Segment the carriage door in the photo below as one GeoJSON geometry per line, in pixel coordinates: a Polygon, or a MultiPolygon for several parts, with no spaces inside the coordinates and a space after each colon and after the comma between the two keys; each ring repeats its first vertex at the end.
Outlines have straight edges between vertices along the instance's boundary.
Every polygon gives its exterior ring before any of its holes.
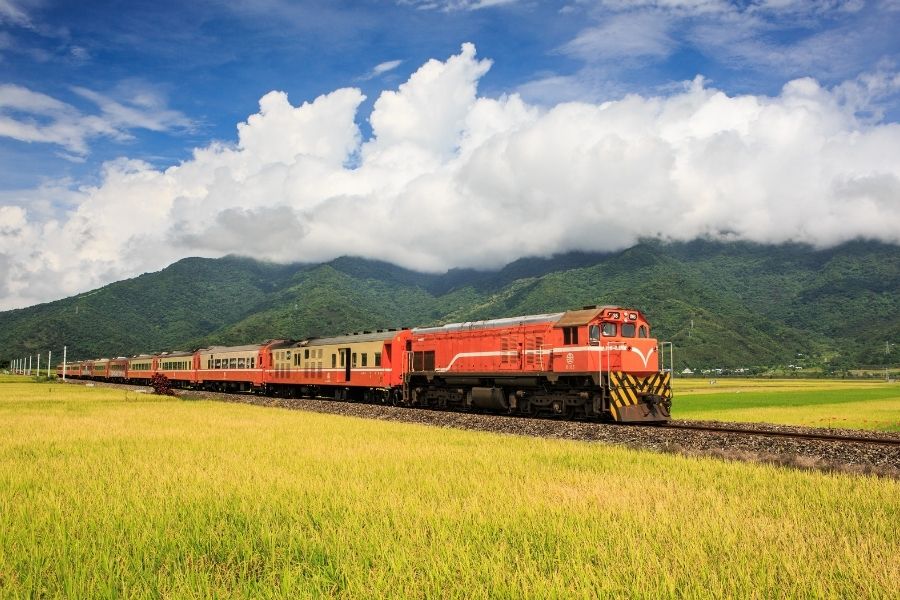
{"type": "Polygon", "coordinates": [[[338,348],[342,358],[341,361],[345,369],[345,382],[349,382],[351,379],[351,348],[338,348]]]}

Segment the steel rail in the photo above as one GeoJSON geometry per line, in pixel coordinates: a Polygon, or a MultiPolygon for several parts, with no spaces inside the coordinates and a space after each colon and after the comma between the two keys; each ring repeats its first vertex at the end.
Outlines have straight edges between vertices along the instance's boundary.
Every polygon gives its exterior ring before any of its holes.
{"type": "Polygon", "coordinates": [[[793,439],[838,442],[858,443],[895,446],[900,446],[900,439],[892,438],[839,435],[825,433],[803,432],[795,432],[729,427],[721,427],[706,425],[699,425],[671,422],[658,424],[647,424],[647,426],[671,429],[745,435],[753,435],[793,439]]]}

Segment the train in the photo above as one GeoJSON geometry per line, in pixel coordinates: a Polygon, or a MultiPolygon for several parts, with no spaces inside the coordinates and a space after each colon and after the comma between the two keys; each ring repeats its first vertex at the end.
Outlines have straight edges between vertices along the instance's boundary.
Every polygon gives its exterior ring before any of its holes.
{"type": "Polygon", "coordinates": [[[650,325],[640,310],[616,306],[589,306],[563,312],[454,323],[439,326],[372,330],[338,336],[295,340],[280,339],[239,346],[214,346],[193,350],[79,361],[57,366],[58,377],[147,385],[160,374],[175,388],[382,403],[400,406],[602,420],[624,423],[669,421],[672,402],[671,369],[662,369],[661,346],[651,335],[650,325]]]}

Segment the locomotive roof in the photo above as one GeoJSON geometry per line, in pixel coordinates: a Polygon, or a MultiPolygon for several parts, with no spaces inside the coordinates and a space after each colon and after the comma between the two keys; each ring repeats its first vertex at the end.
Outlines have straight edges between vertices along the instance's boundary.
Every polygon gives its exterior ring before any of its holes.
{"type": "Polygon", "coordinates": [[[585,325],[594,319],[608,307],[595,307],[578,310],[571,310],[564,313],[558,321],[554,325],[554,327],[569,327],[585,325]]]}
{"type": "Polygon", "coordinates": [[[508,326],[514,326],[540,322],[555,321],[567,313],[550,313],[548,314],[532,315],[485,320],[446,324],[442,326],[430,327],[414,328],[412,333],[431,333],[461,331],[467,331],[508,326]]]}
{"type": "Polygon", "coordinates": [[[377,341],[382,341],[392,339],[403,330],[388,330],[386,331],[378,331],[325,338],[316,338],[297,344],[297,347],[305,347],[326,345],[355,343],[377,341]]]}

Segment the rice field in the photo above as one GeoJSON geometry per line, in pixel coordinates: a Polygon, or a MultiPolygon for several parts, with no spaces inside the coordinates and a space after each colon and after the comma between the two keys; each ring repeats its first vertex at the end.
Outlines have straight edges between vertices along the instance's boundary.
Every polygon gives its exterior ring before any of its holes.
{"type": "Polygon", "coordinates": [[[5,383],[0,392],[0,597],[116,598],[121,597],[586,597],[892,597],[900,585],[900,482],[870,477],[788,470],[776,467],[649,453],[589,443],[507,436],[204,401],[183,401],[114,389],[52,384],[5,383]]]}
{"type": "Polygon", "coordinates": [[[893,431],[900,431],[900,383],[888,383],[881,381],[808,380],[696,379],[676,379],[674,390],[673,417],[682,419],[763,422],[805,426],[893,431]]]}

